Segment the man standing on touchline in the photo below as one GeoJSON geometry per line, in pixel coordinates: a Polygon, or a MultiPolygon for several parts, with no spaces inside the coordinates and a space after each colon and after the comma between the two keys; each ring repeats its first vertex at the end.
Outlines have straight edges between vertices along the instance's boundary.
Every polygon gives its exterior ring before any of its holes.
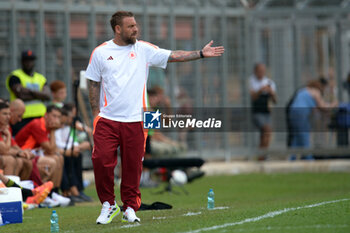
{"type": "Polygon", "coordinates": [[[89,98],[94,118],[94,145],[92,157],[96,188],[99,198],[103,206],[100,215],[96,220],[96,224],[109,224],[114,217],[121,212],[115,200],[114,189],[114,168],[117,163],[117,148],[120,146],[122,167],[121,196],[124,212],[122,222],[139,222],[140,220],[135,213],[141,205],[141,195],[139,186],[147,132],[144,131],[142,121],[142,110],[147,108],[146,85],[149,67],[153,66],[165,69],[168,62],[182,62],[196,60],[201,58],[221,56],[225,50],[222,46],[212,47],[213,41],[209,42],[201,51],[173,51],[162,49],[150,43],[137,40],[138,27],[132,12],[119,11],[112,15],[110,22],[114,33],[114,38],[95,48],[90,57],[89,64],[85,75],[89,82],[89,98]]]}

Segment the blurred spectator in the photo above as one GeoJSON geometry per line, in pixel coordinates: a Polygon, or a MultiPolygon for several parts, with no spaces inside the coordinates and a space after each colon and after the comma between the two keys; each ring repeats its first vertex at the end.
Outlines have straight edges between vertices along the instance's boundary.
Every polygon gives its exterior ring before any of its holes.
{"type": "Polygon", "coordinates": [[[249,84],[250,93],[252,104],[252,112],[253,122],[260,131],[260,142],[259,147],[263,149],[269,147],[270,140],[271,136],[271,120],[269,104],[270,99],[273,103],[277,103],[276,90],[276,85],[272,80],[265,76],[266,72],[266,68],[264,64],[259,63],[254,66],[254,74],[250,77],[249,84]]]}
{"type": "MultiPolygon", "coordinates": [[[[23,116],[25,110],[25,106],[24,102],[20,99],[14,99],[10,104],[11,117],[10,118],[10,127],[12,131],[12,126],[16,124],[17,123],[22,121],[22,114],[23,116]]],[[[42,179],[41,181],[40,173],[36,164],[36,160],[35,159],[31,159],[31,173],[29,169],[28,171],[30,175],[29,179],[31,179],[38,185],[42,184],[42,179]]],[[[27,151],[33,156],[31,157],[36,156],[28,149],[27,149],[23,151],[27,151]]],[[[21,175],[21,179],[25,180],[29,178],[23,178],[21,175]]],[[[24,170],[25,168],[27,166],[24,166],[24,170]]]]}
{"type": "Polygon", "coordinates": [[[56,138],[56,142],[59,152],[64,155],[64,168],[61,186],[62,191],[64,196],[69,196],[72,201],[75,202],[92,201],[92,199],[83,193],[82,174],[82,157],[81,152],[90,149],[90,143],[86,141],[79,142],[78,131],[74,137],[74,130],[72,127],[73,123],[73,119],[75,116],[75,109],[73,104],[67,103],[62,107],[62,115],[61,120],[62,128],[56,130],[55,134],[56,138]]]}
{"type": "Polygon", "coordinates": [[[0,102],[0,155],[1,167],[4,171],[5,176],[6,175],[14,175],[17,167],[17,164],[15,156],[10,155],[9,152],[10,148],[14,145],[8,125],[10,118],[10,113],[9,104],[6,102],[0,102]]]}
{"type": "Polygon", "coordinates": [[[337,140],[337,146],[348,146],[349,144],[349,124],[350,122],[346,120],[340,120],[347,116],[350,112],[350,71],[347,76],[345,81],[343,83],[343,87],[345,90],[347,94],[348,99],[342,103],[339,104],[339,107],[336,115],[334,116],[333,121],[331,126],[336,130],[337,140]]]}
{"type": "Polygon", "coordinates": [[[61,181],[63,166],[63,157],[56,153],[55,130],[60,127],[60,120],[61,114],[60,109],[55,106],[50,106],[47,108],[47,112],[44,117],[33,120],[20,130],[16,136],[15,139],[19,146],[23,149],[29,149],[33,151],[39,157],[37,162],[41,177],[44,181],[51,180],[54,184],[54,188],[59,188],[61,181]]]}
{"type": "MultiPolygon", "coordinates": [[[[317,109],[325,111],[329,108],[336,107],[338,102],[335,99],[333,102],[329,103],[326,102],[323,97],[323,93],[328,84],[327,80],[323,78],[319,79],[310,81],[306,86],[297,90],[295,94],[291,100],[287,110],[287,118],[291,136],[290,141],[290,147],[295,148],[306,148],[310,147],[310,131],[311,129],[310,116],[313,110],[317,109]]],[[[296,159],[293,155],[291,159],[296,159]]],[[[307,158],[312,158],[311,156],[307,156],[307,158]]]]}
{"type": "MultiPolygon", "coordinates": [[[[166,136],[162,133],[156,130],[152,129],[148,129],[148,133],[146,141],[145,150],[145,159],[149,159],[153,157],[168,156],[174,156],[185,149],[186,147],[174,141],[166,136]]],[[[171,102],[169,97],[165,95],[164,90],[159,86],[155,85],[155,86],[147,91],[148,95],[149,110],[154,111],[157,109],[161,109],[162,113],[170,114],[172,109],[171,108],[171,102]]],[[[151,179],[151,175],[149,169],[144,168],[141,176],[140,187],[155,187],[159,185],[151,179]]]]}
{"type": "MultiPolygon", "coordinates": [[[[140,180],[140,187],[146,188],[150,188],[155,187],[158,185],[156,182],[151,179],[151,174],[149,169],[144,167],[143,168],[140,180]]],[[[160,101],[157,90],[158,90],[158,87],[154,88],[152,88],[147,91],[148,95],[147,94],[148,98],[149,108],[148,110],[153,111],[154,109],[153,107],[157,105],[160,101]]],[[[145,144],[145,153],[144,158],[147,159],[151,159],[152,157],[152,151],[151,142],[154,131],[153,129],[148,129],[147,134],[147,136],[145,144]]]]}
{"type": "Polygon", "coordinates": [[[10,100],[12,101],[17,98],[22,99],[25,103],[26,107],[25,112],[23,116],[23,121],[20,122],[13,126],[13,135],[15,136],[21,128],[32,120],[44,116],[46,108],[43,102],[50,99],[50,92],[47,86],[46,79],[44,76],[34,71],[36,57],[33,51],[27,50],[23,51],[21,56],[22,68],[12,71],[8,76],[6,82],[6,86],[10,94],[10,100]]]}
{"type": "Polygon", "coordinates": [[[147,91],[148,95],[148,99],[150,108],[153,109],[162,109],[162,112],[169,113],[171,106],[171,101],[169,97],[165,94],[163,89],[159,86],[154,86],[154,87],[150,89],[147,91]]]}
{"type": "Polygon", "coordinates": [[[25,111],[25,106],[24,102],[20,99],[16,99],[12,101],[11,100],[10,107],[11,115],[10,120],[10,124],[11,128],[16,124],[22,121],[22,117],[25,111]]]}
{"type": "MultiPolygon", "coordinates": [[[[153,89],[153,87],[157,87],[164,88],[166,85],[166,75],[164,70],[160,68],[155,67],[151,67],[149,68],[148,83],[148,89],[153,89]]],[[[185,62],[184,64],[186,64],[185,62]]]]}
{"type": "MultiPolygon", "coordinates": [[[[193,103],[192,99],[189,95],[185,89],[180,87],[176,98],[178,106],[177,109],[177,113],[180,114],[189,115],[193,115],[193,103]]],[[[187,144],[188,140],[187,142],[188,131],[192,130],[189,128],[186,129],[182,129],[178,131],[178,140],[181,145],[184,149],[187,149],[188,145],[187,144]]]]}
{"type": "MultiPolygon", "coordinates": [[[[184,143],[182,144],[175,141],[166,136],[162,133],[156,130],[148,130],[148,142],[146,142],[147,150],[152,151],[152,156],[157,157],[167,155],[175,156],[181,152],[185,150],[186,146],[184,143]]],[[[148,91],[149,105],[151,109],[155,110],[156,109],[161,109],[163,113],[170,114],[172,109],[171,108],[171,103],[169,97],[165,95],[163,89],[158,86],[156,86],[149,90],[148,91]]]]}
{"type": "Polygon", "coordinates": [[[0,105],[0,153],[5,175],[15,175],[20,176],[21,179],[28,179],[31,173],[32,169],[32,164],[31,160],[34,156],[30,151],[22,150],[16,143],[12,137],[11,130],[9,124],[11,117],[11,111],[8,102],[1,100],[0,105]]]}
{"type": "MultiPolygon", "coordinates": [[[[52,95],[53,99],[51,103],[52,104],[60,108],[61,108],[64,106],[64,102],[67,96],[67,91],[65,83],[59,80],[55,80],[50,84],[50,88],[52,95]]],[[[86,131],[92,138],[92,129],[89,127],[85,125],[79,120],[77,120],[76,123],[75,127],[80,131],[86,131]]],[[[74,118],[76,114],[75,115],[76,110],[74,106],[73,108],[74,118]]]]}
{"type": "Polygon", "coordinates": [[[346,79],[343,84],[343,85],[346,90],[348,95],[349,101],[350,103],[350,72],[349,72],[346,79]]]}
{"type": "Polygon", "coordinates": [[[64,82],[59,80],[55,80],[50,84],[50,88],[51,92],[53,98],[51,104],[55,105],[58,107],[62,108],[64,104],[63,103],[65,100],[67,96],[67,91],[66,86],[64,82]]]}
{"type": "Polygon", "coordinates": [[[21,146],[22,149],[29,149],[37,155],[35,159],[36,164],[39,169],[41,177],[43,181],[53,181],[54,187],[49,196],[44,203],[46,206],[53,207],[59,205],[66,206],[70,203],[70,199],[62,196],[58,194],[61,183],[63,170],[63,156],[57,151],[55,135],[56,130],[61,127],[60,121],[61,111],[58,107],[52,105],[47,107],[47,111],[44,117],[33,120],[19,131],[15,138],[17,143],[21,146]]]}

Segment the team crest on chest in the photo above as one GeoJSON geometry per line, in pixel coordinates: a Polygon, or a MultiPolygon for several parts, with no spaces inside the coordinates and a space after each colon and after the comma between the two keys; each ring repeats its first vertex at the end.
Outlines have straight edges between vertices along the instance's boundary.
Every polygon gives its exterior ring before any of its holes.
{"type": "Polygon", "coordinates": [[[135,59],[136,57],[136,53],[133,51],[132,50],[129,54],[129,58],[131,59],[135,59]]]}

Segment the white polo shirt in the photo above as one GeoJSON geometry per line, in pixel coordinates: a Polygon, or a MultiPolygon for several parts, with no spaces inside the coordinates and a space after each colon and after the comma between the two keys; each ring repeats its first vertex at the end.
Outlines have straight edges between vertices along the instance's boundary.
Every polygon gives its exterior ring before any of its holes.
{"type": "Polygon", "coordinates": [[[158,67],[165,69],[171,52],[170,50],[161,49],[153,44],[147,42],[139,41],[132,45],[123,46],[119,46],[112,41],[114,40],[109,40],[99,46],[92,52],[87,70],[85,74],[86,78],[97,82],[101,82],[100,111],[99,116],[115,121],[126,122],[133,122],[142,121],[142,109],[147,107],[147,90],[146,85],[150,66],[158,67]]]}

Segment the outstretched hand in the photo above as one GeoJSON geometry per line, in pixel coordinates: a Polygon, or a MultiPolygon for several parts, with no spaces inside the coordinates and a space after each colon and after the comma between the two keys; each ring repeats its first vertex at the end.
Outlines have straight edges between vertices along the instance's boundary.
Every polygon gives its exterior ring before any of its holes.
{"type": "Polygon", "coordinates": [[[212,39],[202,50],[204,58],[205,57],[216,57],[220,56],[224,53],[224,49],[225,50],[223,46],[212,47],[213,41],[212,39]]]}

